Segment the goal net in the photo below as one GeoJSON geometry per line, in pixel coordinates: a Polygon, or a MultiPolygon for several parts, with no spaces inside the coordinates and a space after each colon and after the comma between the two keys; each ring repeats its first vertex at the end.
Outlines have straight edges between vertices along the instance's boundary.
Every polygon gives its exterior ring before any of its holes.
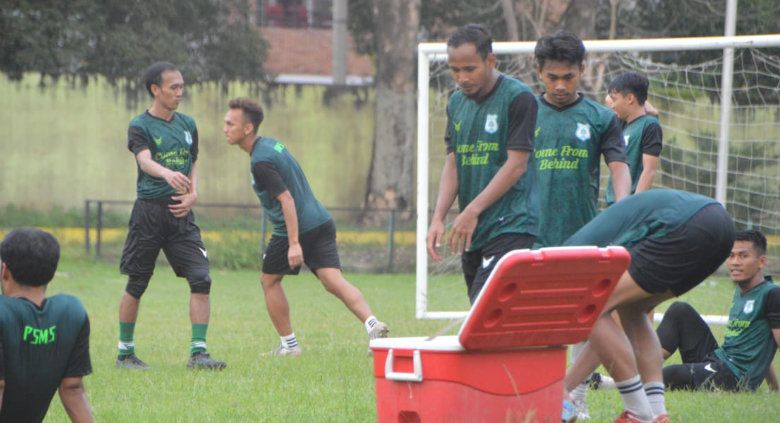
{"type": "MultiPolygon", "coordinates": [[[[780,270],[780,35],[765,36],[716,37],[677,39],[585,41],[588,57],[580,91],[602,103],[610,80],[620,73],[633,71],[645,74],[650,81],[649,100],[658,110],[664,138],[660,170],[656,175],[654,185],[699,193],[723,200],[738,229],[754,228],[761,230],[769,239],[770,270],[780,270]],[[723,131],[721,122],[722,99],[730,97],[723,90],[724,48],[733,49],[733,76],[730,115],[723,131]],[[722,164],[722,187],[718,186],[719,143],[727,140],[726,160],[722,164]]],[[[456,87],[447,69],[445,44],[423,43],[418,50],[418,170],[417,283],[416,313],[418,318],[459,318],[469,306],[460,267],[460,258],[445,250],[445,261],[432,263],[425,250],[425,238],[430,215],[435,204],[441,170],[446,155],[443,139],[446,122],[446,107],[449,93],[456,87]]],[[[494,43],[500,70],[525,82],[538,94],[543,90],[537,78],[533,60],[534,42],[494,43]]],[[[601,203],[608,174],[602,160],[601,203]]],[[[725,322],[725,316],[708,316],[710,322],[725,322]]],[[[448,224],[458,211],[452,208],[448,224]]]]}

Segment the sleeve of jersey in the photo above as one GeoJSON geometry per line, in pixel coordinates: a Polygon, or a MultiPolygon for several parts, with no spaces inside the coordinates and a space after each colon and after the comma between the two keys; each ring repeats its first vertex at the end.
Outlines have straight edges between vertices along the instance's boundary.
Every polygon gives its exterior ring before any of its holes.
{"type": "Polygon", "coordinates": [[[150,143],[148,138],[145,132],[142,128],[135,126],[130,126],[128,129],[128,149],[133,152],[134,155],[136,155],[140,152],[146,149],[150,149],[150,143]]]}
{"type": "Polygon", "coordinates": [[[91,361],[89,351],[89,344],[90,326],[88,317],[85,317],[85,321],[78,335],[76,342],[68,360],[67,367],[63,377],[80,377],[92,373],[91,361]]]}
{"type": "Polygon", "coordinates": [[[602,138],[601,147],[601,151],[604,156],[607,163],[615,161],[626,162],[625,149],[625,144],[622,131],[616,115],[613,115],[602,138]]]}
{"type": "Polygon", "coordinates": [[[281,176],[273,164],[266,162],[258,162],[253,165],[252,172],[255,183],[255,185],[259,191],[266,191],[273,198],[277,197],[288,189],[281,176]]]}
{"type": "Polygon", "coordinates": [[[452,139],[453,129],[451,125],[451,120],[449,110],[447,107],[447,120],[444,139],[446,147],[446,153],[449,154],[454,152],[454,148],[452,144],[452,139]]]}
{"type": "Polygon", "coordinates": [[[780,328],[780,287],[777,287],[771,290],[770,290],[765,301],[765,305],[766,317],[769,324],[771,328],[776,329],[780,328]]]}
{"type": "Polygon", "coordinates": [[[662,149],[662,138],[663,140],[662,129],[658,123],[653,122],[644,129],[641,141],[641,147],[642,153],[657,157],[660,156],[662,149]]]}
{"type": "Polygon", "coordinates": [[[509,108],[508,136],[507,141],[507,149],[514,150],[532,151],[535,131],[538,106],[535,97],[529,92],[523,92],[514,98],[509,108]]]}

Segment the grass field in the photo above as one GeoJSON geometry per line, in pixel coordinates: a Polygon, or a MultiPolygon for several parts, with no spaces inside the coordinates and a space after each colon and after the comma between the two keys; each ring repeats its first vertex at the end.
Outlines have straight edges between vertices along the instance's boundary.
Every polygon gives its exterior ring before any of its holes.
{"type": "MultiPolygon", "coordinates": [[[[117,306],[125,282],[114,263],[103,263],[67,251],[49,293],[68,292],[81,298],[90,314],[92,327],[91,352],[94,373],[84,379],[96,419],[100,422],[369,422],[375,420],[375,400],[371,358],[366,355],[367,338],[362,325],[333,297],[327,294],[310,273],[288,279],[285,285],[291,305],[294,328],[304,350],[303,357],[290,359],[259,358],[259,353],[272,348],[279,341],[265,312],[256,271],[213,271],[212,316],[208,339],[210,350],[215,357],[228,361],[228,369],[219,373],[189,371],[185,368],[190,337],[187,309],[188,291],[186,283],[165,267],[159,268],[144,298],[136,331],[136,352],[153,367],[145,373],[113,369],[118,331],[117,306]]],[[[667,402],[675,422],[756,422],[775,421],[780,412],[779,397],[762,386],[756,394],[667,393],[667,402]]],[[[414,279],[412,275],[382,275],[348,274],[348,278],[361,289],[378,317],[390,324],[393,336],[416,336],[432,334],[449,323],[441,321],[419,321],[414,318],[414,279]]],[[[685,298],[706,314],[724,314],[731,297],[732,288],[727,280],[710,280],[685,298]]],[[[597,391],[590,394],[591,414],[595,422],[610,421],[621,411],[617,391],[597,391]]],[[[465,308],[465,294],[459,277],[436,278],[436,292],[450,292],[454,307],[465,308]]],[[[57,422],[67,420],[56,396],[46,421],[57,422]]],[[[716,328],[716,337],[722,339],[722,328],[716,328]]]]}

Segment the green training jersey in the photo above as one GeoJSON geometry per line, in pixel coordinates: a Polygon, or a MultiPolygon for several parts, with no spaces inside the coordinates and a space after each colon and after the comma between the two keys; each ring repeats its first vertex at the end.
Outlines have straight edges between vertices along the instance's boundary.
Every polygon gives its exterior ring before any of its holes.
{"type": "Polygon", "coordinates": [[[92,373],[88,348],[89,326],[87,314],[79,300],[69,295],[59,294],[46,299],[40,307],[25,299],[0,296],[0,376],[5,382],[0,413],[0,421],[29,422],[41,422],[45,416],[52,398],[64,377],[79,377],[92,373]]]}
{"type": "MultiPolygon", "coordinates": [[[[168,121],[152,116],[148,111],[136,117],[130,122],[128,130],[128,149],[136,155],[144,149],[150,150],[152,159],[159,164],[167,168],[189,176],[198,154],[198,134],[195,122],[191,117],[174,111],[172,118],[168,121]]],[[[175,194],[175,189],[168,184],[164,179],[150,176],[141,170],[139,165],[137,181],[137,196],[141,199],[151,199],[167,197],[175,194]]]]}
{"type": "Polygon", "coordinates": [[[777,347],[772,331],[766,316],[766,300],[769,292],[780,288],[772,282],[771,278],[767,277],[765,281],[743,294],[737,286],[734,294],[725,333],[723,345],[715,351],[716,356],[727,365],[737,378],[751,389],[755,389],[761,384],[774,357],[777,347]]]}
{"type": "MultiPolygon", "coordinates": [[[[526,84],[501,74],[492,90],[484,99],[476,100],[468,97],[458,90],[450,97],[447,109],[448,121],[445,139],[448,152],[455,154],[458,182],[458,203],[461,211],[483,191],[507,160],[509,150],[531,151],[533,147],[533,133],[536,116],[536,104],[532,93],[526,84]]],[[[470,251],[479,250],[490,240],[500,235],[510,233],[537,235],[538,203],[533,169],[529,166],[524,174],[502,197],[481,213],[471,242],[470,251]]]]}
{"type": "MultiPolygon", "coordinates": [[[[626,158],[629,169],[631,180],[631,194],[635,193],[639,179],[643,171],[643,154],[659,157],[662,149],[662,130],[657,117],[649,115],[643,115],[623,126],[623,131],[626,150],[626,158]]],[[[607,204],[612,205],[615,201],[612,183],[612,177],[610,174],[605,197],[607,204]]]]}
{"type": "Polygon", "coordinates": [[[629,248],[642,239],[662,237],[678,228],[692,218],[699,210],[711,204],[719,204],[714,199],[689,192],[667,189],[651,189],[628,197],[603,211],[595,218],[579,230],[564,243],[568,246],[579,246],[594,245],[602,247],[610,245],[618,245],[629,248]]]}
{"type": "Polygon", "coordinates": [[[288,189],[294,201],[298,220],[299,234],[305,233],[330,220],[331,216],[322,204],[316,199],[300,166],[282,143],[272,138],[266,137],[258,137],[251,153],[251,164],[252,186],[262,205],[265,214],[273,226],[273,235],[288,236],[281,205],[275,196],[288,189]],[[263,176],[269,174],[260,170],[269,167],[273,169],[270,175],[279,179],[283,187],[270,191],[265,187],[270,185],[263,176]]]}
{"type": "Polygon", "coordinates": [[[614,161],[625,161],[625,148],[621,128],[614,112],[602,105],[582,96],[573,103],[560,108],[548,103],[541,94],[537,98],[539,103],[533,161],[538,182],[540,203],[539,236],[538,244],[549,247],[561,245],[567,238],[596,216],[600,171],[599,156],[603,154],[607,163],[614,161]]]}

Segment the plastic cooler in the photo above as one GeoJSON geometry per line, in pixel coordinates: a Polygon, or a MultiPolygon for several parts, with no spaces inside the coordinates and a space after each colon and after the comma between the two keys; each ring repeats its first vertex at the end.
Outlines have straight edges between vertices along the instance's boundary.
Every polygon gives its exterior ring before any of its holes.
{"type": "Polygon", "coordinates": [[[566,368],[566,345],[585,340],[611,292],[630,261],[629,253],[622,247],[561,247],[536,250],[519,250],[508,253],[497,264],[463,323],[457,336],[392,338],[372,340],[370,344],[373,353],[377,400],[377,417],[380,422],[560,422],[564,375],[566,368]]]}

